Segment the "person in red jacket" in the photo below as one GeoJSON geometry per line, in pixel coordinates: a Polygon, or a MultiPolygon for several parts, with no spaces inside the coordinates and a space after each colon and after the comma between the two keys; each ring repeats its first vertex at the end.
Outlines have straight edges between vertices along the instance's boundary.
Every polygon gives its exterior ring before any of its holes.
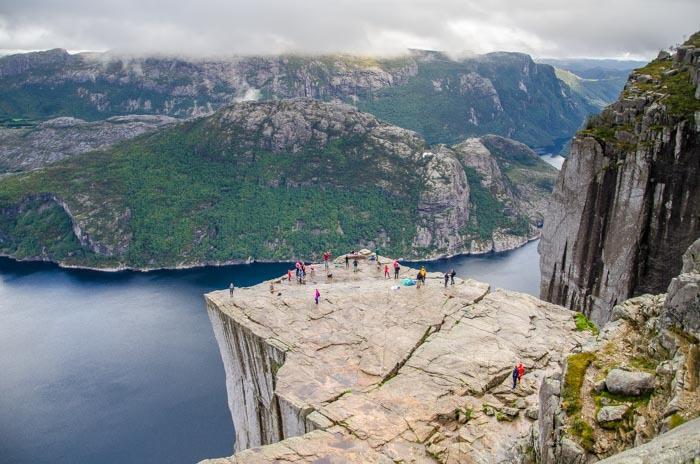
{"type": "Polygon", "coordinates": [[[523,377],[525,373],[525,368],[522,362],[520,362],[517,367],[518,371],[518,383],[520,383],[520,382],[523,377]]]}
{"type": "Polygon", "coordinates": [[[385,264],[384,269],[384,275],[385,279],[388,279],[390,277],[389,268],[388,264],[385,264]]]}

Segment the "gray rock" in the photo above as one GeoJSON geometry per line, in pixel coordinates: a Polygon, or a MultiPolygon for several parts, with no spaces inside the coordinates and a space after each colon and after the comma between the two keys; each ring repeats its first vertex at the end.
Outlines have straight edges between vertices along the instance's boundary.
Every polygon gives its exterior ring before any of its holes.
{"type": "Polygon", "coordinates": [[[611,370],[608,374],[605,380],[606,389],[610,392],[614,394],[633,396],[638,396],[649,392],[654,389],[654,375],[649,373],[638,371],[628,371],[617,368],[611,370]]]}
{"type": "Polygon", "coordinates": [[[700,341],[700,238],[689,247],[683,256],[683,264],[682,273],[672,280],[668,288],[664,307],[665,311],[661,318],[665,327],[673,326],[691,335],[696,341],[700,341]]]}
{"type": "Polygon", "coordinates": [[[692,463],[700,460],[700,425],[700,417],[675,428],[668,432],[660,435],[649,442],[600,461],[599,464],[665,464],[692,463]]]}
{"type": "Polygon", "coordinates": [[[518,398],[515,403],[515,407],[519,409],[523,409],[527,408],[528,405],[526,400],[523,398],[518,398]]]}
{"type": "Polygon", "coordinates": [[[616,405],[614,406],[605,406],[600,409],[596,417],[597,422],[603,424],[610,422],[621,420],[628,411],[630,407],[627,405],[616,405]]]}
{"type": "Polygon", "coordinates": [[[531,407],[527,409],[526,408],[525,415],[526,417],[532,420],[538,420],[539,414],[539,409],[536,407],[531,407]]]}
{"type": "Polygon", "coordinates": [[[510,407],[503,407],[502,409],[501,407],[501,412],[506,415],[512,417],[516,417],[518,416],[520,411],[518,408],[510,407]]]}
{"type": "Polygon", "coordinates": [[[586,453],[578,444],[566,437],[561,439],[560,446],[560,457],[559,464],[583,464],[585,460],[586,453]]]}
{"type": "Polygon", "coordinates": [[[594,383],[594,391],[598,393],[599,393],[605,390],[605,380],[601,380],[594,383]]]}

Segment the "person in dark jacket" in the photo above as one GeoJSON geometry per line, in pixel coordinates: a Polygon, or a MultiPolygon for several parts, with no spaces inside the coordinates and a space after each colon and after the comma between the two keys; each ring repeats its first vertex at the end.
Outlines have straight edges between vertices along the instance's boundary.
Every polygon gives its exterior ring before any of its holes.
{"type": "Polygon", "coordinates": [[[456,272],[453,268],[450,273],[451,285],[455,284],[454,283],[454,277],[456,276],[456,272]]]}
{"type": "Polygon", "coordinates": [[[450,276],[448,273],[445,273],[444,276],[444,287],[447,288],[450,276]]]}
{"type": "Polygon", "coordinates": [[[347,270],[349,267],[349,257],[346,253],[345,258],[345,264],[347,270]]]}
{"type": "Polygon", "coordinates": [[[513,368],[512,375],[512,383],[513,381],[512,389],[515,389],[519,379],[519,371],[517,366],[513,368]]]}

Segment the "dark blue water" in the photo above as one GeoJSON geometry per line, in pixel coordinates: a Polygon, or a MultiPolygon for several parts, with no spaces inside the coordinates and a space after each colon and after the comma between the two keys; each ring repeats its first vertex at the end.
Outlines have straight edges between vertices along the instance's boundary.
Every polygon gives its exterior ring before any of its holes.
{"type": "Polygon", "coordinates": [[[539,271],[539,256],[537,252],[537,242],[531,242],[518,249],[502,253],[477,256],[461,256],[453,258],[434,261],[406,263],[413,267],[424,265],[429,272],[448,272],[453,268],[456,272],[458,277],[474,279],[491,284],[492,288],[504,288],[530,294],[539,297],[540,276],[539,271]]]}
{"type": "MultiPolygon", "coordinates": [[[[0,464],[11,463],[193,463],[204,458],[226,456],[232,454],[233,430],[227,404],[223,366],[202,299],[203,292],[226,287],[232,279],[238,286],[252,285],[286,272],[286,264],[258,264],[180,271],[114,274],[60,269],[52,265],[19,263],[0,258],[0,464]]],[[[509,253],[479,257],[464,257],[426,263],[428,269],[444,271],[454,267],[460,276],[477,278],[495,285],[538,295],[539,275],[536,242],[509,253]]]]}

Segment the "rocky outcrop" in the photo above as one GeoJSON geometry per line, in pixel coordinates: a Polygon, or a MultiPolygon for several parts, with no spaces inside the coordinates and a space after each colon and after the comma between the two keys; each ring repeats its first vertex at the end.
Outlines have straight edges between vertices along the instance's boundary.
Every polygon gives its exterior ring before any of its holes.
{"type": "Polygon", "coordinates": [[[696,35],[672,57],[665,55],[632,74],[620,99],[591,121],[573,140],[570,155],[558,178],[540,244],[541,266],[541,298],[582,312],[601,325],[610,319],[613,306],[636,294],[665,292],[672,276],[681,270],[681,255],[700,234],[700,125],[700,98],[698,94],[700,58],[696,35]]]}
{"type": "Polygon", "coordinates": [[[121,141],[127,140],[155,129],[174,124],[178,120],[165,116],[137,115],[111,117],[103,121],[89,122],[69,117],[56,118],[39,124],[32,128],[4,129],[0,127],[0,174],[34,169],[86,152],[98,149],[103,149],[121,141]]]}
{"type": "Polygon", "coordinates": [[[595,342],[582,345],[582,353],[569,357],[563,365],[561,372],[543,380],[540,390],[538,426],[529,439],[535,448],[536,463],[556,463],[611,462],[687,462],[682,460],[672,461],[682,456],[696,457],[697,445],[690,446],[672,440],[679,425],[687,421],[697,424],[700,407],[698,341],[679,324],[669,325],[668,311],[678,314],[695,312],[691,304],[668,307],[669,295],[644,295],[626,301],[614,308],[611,321],[602,328],[595,342]]]}
{"type": "MultiPolygon", "coordinates": [[[[346,270],[340,258],[326,275],[319,265],[303,286],[280,278],[253,287],[206,294],[207,308],[225,364],[230,407],[237,434],[235,456],[207,462],[215,463],[288,462],[513,462],[515,442],[529,434],[532,416],[519,413],[538,402],[538,385],[545,376],[555,370],[564,356],[590,336],[576,331],[571,312],[526,295],[500,290],[491,292],[486,284],[461,279],[444,289],[441,274],[430,274],[423,287],[394,285],[400,281],[385,278],[373,261],[361,259],[358,273],[346,270]],[[516,389],[511,388],[510,372],[518,359],[524,362],[528,371],[516,389]],[[313,303],[312,292],[317,288],[322,296],[318,305],[313,303]]],[[[403,266],[400,277],[415,276],[415,270],[403,266]]]]}
{"type": "Polygon", "coordinates": [[[700,450],[697,445],[700,441],[700,418],[682,425],[665,434],[659,436],[648,443],[600,461],[599,464],[641,464],[646,463],[665,464],[688,463],[697,462],[700,458],[700,450]]]}
{"type": "Polygon", "coordinates": [[[683,256],[683,266],[680,275],[674,278],[669,286],[665,303],[665,310],[663,320],[664,325],[668,327],[674,327],[694,337],[696,342],[700,342],[700,238],[691,245],[683,256]]]}

